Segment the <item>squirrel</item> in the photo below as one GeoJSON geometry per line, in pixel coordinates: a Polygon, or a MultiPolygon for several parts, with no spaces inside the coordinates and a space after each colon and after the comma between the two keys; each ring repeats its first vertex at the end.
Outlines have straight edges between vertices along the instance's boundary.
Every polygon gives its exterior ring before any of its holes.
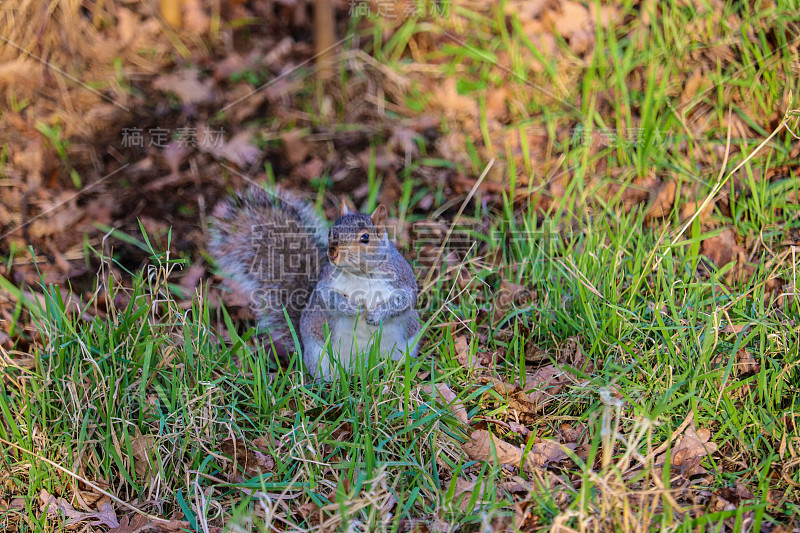
{"type": "Polygon", "coordinates": [[[416,356],[420,322],[416,308],[418,288],[412,267],[389,239],[386,227],[387,209],[380,204],[371,215],[350,212],[342,200],[339,217],[329,230],[311,206],[290,192],[281,189],[269,190],[254,186],[219,203],[214,210],[209,250],[222,270],[248,293],[261,329],[266,331],[277,354],[286,356],[294,342],[293,332],[300,337],[304,363],[310,374],[317,379],[329,379],[337,374],[336,359],[345,371],[350,371],[356,363],[358,355],[367,351],[378,342],[381,355],[399,359],[404,355],[416,356]]]}

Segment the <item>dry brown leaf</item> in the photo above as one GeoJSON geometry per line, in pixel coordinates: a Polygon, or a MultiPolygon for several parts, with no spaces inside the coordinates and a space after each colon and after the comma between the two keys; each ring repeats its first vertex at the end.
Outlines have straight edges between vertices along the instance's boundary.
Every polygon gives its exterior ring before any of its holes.
{"type": "Polygon", "coordinates": [[[571,365],[572,367],[579,368],[583,367],[586,360],[581,348],[580,341],[578,336],[573,336],[566,339],[559,348],[557,358],[558,363],[571,365]]]}
{"type": "Polygon", "coordinates": [[[743,330],[747,327],[747,324],[741,324],[737,325],[733,324],[727,324],[723,329],[723,333],[731,334],[732,333],[737,335],[743,330]]]}
{"type": "Polygon", "coordinates": [[[547,464],[560,462],[568,457],[563,448],[573,448],[574,446],[568,444],[564,445],[553,440],[543,440],[532,445],[528,458],[528,462],[536,466],[543,466],[547,464]]]}
{"type": "Polygon", "coordinates": [[[304,503],[297,508],[297,512],[312,526],[317,528],[322,521],[323,517],[320,508],[314,501],[309,501],[304,503]]]}
{"type": "Polygon", "coordinates": [[[560,433],[563,440],[568,443],[577,443],[581,436],[586,435],[586,427],[582,423],[578,422],[573,425],[565,422],[560,425],[560,433]]]}
{"type": "Polygon", "coordinates": [[[760,372],[761,366],[748,349],[744,348],[740,348],[736,355],[738,372],[745,375],[755,374],[760,372]]]}
{"type": "Polygon", "coordinates": [[[675,180],[669,180],[660,187],[650,204],[644,218],[645,222],[650,222],[656,219],[664,218],[670,214],[674,203],[677,186],[675,180]]]}
{"type": "Polygon", "coordinates": [[[549,360],[549,352],[534,342],[532,338],[526,342],[525,349],[525,360],[529,363],[540,363],[549,360]]]}
{"type": "Polygon", "coordinates": [[[512,420],[508,420],[507,424],[510,430],[523,436],[523,437],[527,437],[531,434],[531,430],[524,425],[516,422],[512,420]]]}
{"type": "Polygon", "coordinates": [[[433,89],[434,100],[443,108],[448,115],[457,116],[461,114],[468,115],[474,115],[477,111],[477,105],[475,100],[466,96],[459,94],[456,87],[456,77],[449,77],[443,83],[436,85],[433,89]]]}
{"type": "Polygon", "coordinates": [[[528,493],[536,489],[535,485],[532,481],[526,480],[518,476],[512,476],[511,480],[502,482],[498,486],[512,493],[528,493]]]}
{"type": "Polygon", "coordinates": [[[127,517],[122,517],[119,522],[119,526],[109,530],[107,533],[182,533],[190,528],[190,522],[174,519],[164,522],[154,522],[142,515],[136,514],[131,518],[127,517]]]}
{"type": "MultiPolygon", "coordinates": [[[[710,442],[710,431],[703,427],[696,429],[690,425],[684,432],[674,445],[672,451],[670,468],[680,474],[687,479],[708,472],[700,464],[705,456],[712,454],[718,449],[716,443],[710,442]]],[[[656,457],[655,466],[665,466],[666,452],[656,457]]]]}
{"type": "Polygon", "coordinates": [[[470,353],[469,342],[466,336],[460,335],[454,338],[454,346],[456,355],[455,358],[462,366],[468,369],[486,368],[481,363],[481,361],[477,353],[473,355],[470,353]]]}
{"type": "Polygon", "coordinates": [[[742,265],[746,257],[744,248],[737,243],[736,233],[733,229],[728,228],[719,235],[710,238],[703,241],[702,246],[702,253],[716,264],[720,268],[728,264],[735,261],[742,265]]]}
{"type": "Polygon", "coordinates": [[[204,126],[201,125],[197,127],[197,139],[213,139],[213,141],[207,142],[198,142],[197,147],[203,152],[210,154],[216,158],[225,160],[233,164],[242,169],[246,167],[258,159],[262,152],[254,145],[250,142],[253,136],[252,131],[246,130],[241,131],[228,140],[218,138],[204,126]]]}
{"type": "Polygon", "coordinates": [[[108,503],[104,503],[98,512],[85,512],[77,511],[65,498],[57,498],[48,493],[44,488],[40,493],[40,498],[42,501],[41,510],[46,511],[48,515],[57,517],[59,516],[67,519],[65,525],[69,526],[84,522],[88,522],[94,525],[103,525],[110,528],[117,528],[119,524],[112,506],[108,503]]]}
{"type": "Polygon", "coordinates": [[[471,459],[481,461],[488,461],[496,456],[499,463],[519,466],[522,458],[523,451],[518,447],[504,441],[496,437],[486,430],[477,430],[472,433],[469,441],[462,445],[462,449],[471,459]]]}
{"type": "Polygon", "coordinates": [[[252,445],[248,446],[240,439],[235,439],[230,438],[222,442],[221,451],[232,458],[236,463],[244,468],[245,476],[254,477],[264,473],[274,472],[276,465],[272,456],[255,449],[252,445]]]}
{"type": "Polygon", "coordinates": [[[76,202],[70,201],[64,203],[59,199],[67,195],[63,194],[52,199],[52,201],[44,202],[40,205],[42,212],[47,212],[47,216],[38,218],[29,225],[29,234],[31,237],[38,238],[59,234],[74,226],[83,216],[82,210],[78,208],[76,202]]]}
{"type": "MultiPolygon", "coordinates": [[[[684,222],[688,221],[700,208],[702,206],[703,200],[698,199],[698,200],[684,204],[681,209],[680,216],[681,221],[684,222]]],[[[699,220],[701,224],[705,225],[708,223],[716,205],[715,201],[710,201],[708,205],[697,215],[697,220],[699,220]]]]}
{"type": "Polygon", "coordinates": [[[422,390],[433,397],[440,399],[441,402],[448,407],[455,417],[462,421],[465,425],[469,425],[469,419],[467,411],[462,402],[458,400],[454,392],[450,389],[448,385],[444,383],[437,383],[435,386],[436,394],[433,393],[433,387],[430,385],[425,385],[422,390]]]}
{"type": "Polygon", "coordinates": [[[207,268],[205,265],[199,264],[194,264],[187,269],[181,278],[179,284],[184,290],[192,291],[201,283],[205,276],[207,268]]]}
{"type": "Polygon", "coordinates": [[[304,141],[304,135],[301,130],[295,129],[284,133],[281,136],[284,146],[286,156],[289,162],[293,165],[297,165],[303,162],[309,154],[310,148],[304,141]]]}
{"type": "Polygon", "coordinates": [[[679,100],[681,106],[685,105],[692,101],[705,85],[710,85],[710,81],[703,74],[701,69],[697,68],[685,83],[684,88],[679,100]]]}
{"type": "MultiPolygon", "coordinates": [[[[550,58],[556,55],[558,51],[558,46],[556,38],[553,31],[549,28],[540,20],[526,20],[521,23],[525,34],[532,43],[543,56],[545,58],[550,58]]],[[[536,58],[531,57],[529,68],[534,72],[540,73],[545,70],[545,65],[536,58]]]]}
{"type": "Polygon", "coordinates": [[[716,494],[718,497],[731,504],[734,508],[739,506],[740,502],[743,500],[751,500],[755,499],[755,495],[741,483],[738,479],[735,483],[734,487],[726,487],[718,490],[716,494]]]}
{"type": "Polygon", "coordinates": [[[576,54],[582,54],[586,52],[594,45],[595,37],[589,11],[586,7],[577,2],[569,0],[564,0],[559,3],[560,11],[548,11],[550,19],[554,25],[557,32],[565,38],[569,43],[570,49],[576,54]]]}
{"type": "MultiPolygon", "coordinates": [[[[471,434],[471,440],[462,445],[462,449],[472,460],[485,461],[493,460],[496,452],[496,456],[499,463],[517,466],[521,464],[523,456],[523,449],[513,445],[495,436],[486,430],[477,430],[471,434]]],[[[561,444],[548,440],[533,444],[522,466],[526,470],[531,470],[549,463],[559,462],[567,457],[561,444]]]]}
{"type": "Polygon", "coordinates": [[[26,505],[26,499],[23,497],[13,497],[10,501],[0,500],[0,510],[4,511],[11,510],[21,510],[25,509],[26,505]]]}
{"type": "Polygon", "coordinates": [[[323,173],[326,166],[325,162],[321,159],[317,157],[312,157],[308,162],[294,167],[292,171],[291,175],[301,179],[302,180],[307,181],[318,178],[323,173]]]}
{"type": "Polygon", "coordinates": [[[550,2],[549,0],[509,0],[508,2],[504,3],[506,15],[515,16],[522,22],[535,19],[539,17],[545,7],[547,7],[550,2]]]}
{"type": "Polygon", "coordinates": [[[131,440],[131,446],[134,458],[134,469],[137,475],[141,479],[145,479],[152,470],[152,466],[150,463],[150,456],[149,451],[156,447],[156,439],[154,435],[142,435],[131,440]]]}
{"type": "Polygon", "coordinates": [[[155,79],[151,84],[154,88],[164,92],[171,92],[178,96],[179,100],[185,105],[200,104],[211,102],[214,98],[214,80],[211,78],[201,81],[197,70],[193,69],[186,69],[168,74],[162,75],[155,79]]]}
{"type": "MultiPolygon", "coordinates": [[[[599,8],[599,20],[602,27],[607,28],[611,24],[615,24],[623,18],[623,11],[618,7],[611,5],[601,5],[599,8]]],[[[594,21],[598,21],[598,12],[597,14],[598,5],[594,3],[590,3],[589,6],[590,16],[590,20],[594,21]]]]}
{"type": "Polygon", "coordinates": [[[570,381],[569,376],[554,365],[547,365],[537,370],[534,374],[526,376],[526,387],[525,391],[516,383],[510,384],[496,378],[487,378],[493,385],[494,390],[506,399],[510,408],[515,410],[524,417],[537,414],[544,406],[547,401],[555,397],[570,381]]]}
{"type": "Polygon", "coordinates": [[[536,291],[530,290],[523,285],[513,283],[503,279],[493,296],[493,302],[494,307],[493,316],[493,325],[498,325],[506,316],[509,310],[515,306],[523,306],[539,298],[536,291]]]}
{"type": "MultiPolygon", "coordinates": [[[[172,175],[178,175],[181,166],[193,152],[193,149],[188,145],[174,141],[173,141],[168,143],[166,147],[159,154],[170,169],[172,175]]],[[[158,189],[148,184],[148,190],[156,190],[158,189]]]]}
{"type": "Polygon", "coordinates": [[[208,32],[211,24],[211,19],[203,8],[203,4],[198,0],[183,0],[183,25],[186,30],[196,35],[202,35],[208,32]]]}
{"type": "Polygon", "coordinates": [[[508,91],[504,86],[499,88],[490,90],[486,99],[486,110],[487,118],[493,120],[502,120],[507,114],[507,109],[506,105],[509,95],[508,91]]]}
{"type": "Polygon", "coordinates": [[[723,131],[727,131],[729,127],[732,131],[732,137],[747,139],[752,137],[751,129],[748,123],[736,113],[729,115],[725,113],[722,118],[721,123],[721,127],[723,131]]]}
{"type": "Polygon", "coordinates": [[[471,481],[458,477],[455,483],[455,488],[452,500],[457,501],[461,498],[459,506],[462,511],[466,511],[473,494],[477,489],[478,495],[475,505],[480,505],[481,503],[489,498],[488,492],[488,488],[486,484],[476,487],[476,481],[471,481]]]}

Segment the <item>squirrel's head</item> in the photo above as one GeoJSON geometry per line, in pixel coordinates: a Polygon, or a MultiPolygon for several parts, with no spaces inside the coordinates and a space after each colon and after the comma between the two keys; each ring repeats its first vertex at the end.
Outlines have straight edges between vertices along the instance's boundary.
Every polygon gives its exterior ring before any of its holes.
{"type": "Polygon", "coordinates": [[[356,274],[365,274],[372,272],[387,260],[388,235],[386,229],[387,210],[384,205],[379,205],[371,215],[349,212],[343,202],[341,215],[330,230],[329,235],[327,252],[328,258],[333,265],[356,274]]]}

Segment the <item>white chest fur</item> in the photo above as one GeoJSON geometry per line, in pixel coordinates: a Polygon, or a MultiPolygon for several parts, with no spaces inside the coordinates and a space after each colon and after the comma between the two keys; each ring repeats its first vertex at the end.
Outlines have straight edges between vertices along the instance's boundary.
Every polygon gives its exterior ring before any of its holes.
{"type": "MultiPolygon", "coordinates": [[[[381,325],[371,325],[366,323],[363,311],[359,317],[353,317],[337,314],[333,319],[331,340],[334,351],[338,351],[343,359],[365,352],[380,338],[380,350],[384,356],[387,352],[395,359],[399,358],[405,349],[405,329],[401,320],[397,318],[387,320],[381,325]]],[[[345,272],[339,272],[333,283],[333,289],[347,296],[351,301],[364,309],[369,310],[391,297],[395,289],[388,280],[361,277],[345,272]]]]}
{"type": "Polygon", "coordinates": [[[340,271],[337,274],[332,284],[334,290],[343,294],[349,298],[355,304],[357,304],[367,309],[372,309],[381,302],[391,297],[394,288],[388,280],[357,276],[348,272],[340,271]]]}

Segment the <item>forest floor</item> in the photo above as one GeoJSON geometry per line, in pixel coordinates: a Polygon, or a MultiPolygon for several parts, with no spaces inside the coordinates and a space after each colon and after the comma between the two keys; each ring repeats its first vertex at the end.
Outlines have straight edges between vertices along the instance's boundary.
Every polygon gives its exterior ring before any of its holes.
{"type": "Polygon", "coordinates": [[[313,3],[308,0],[165,0],[158,2],[39,0],[0,7],[0,509],[0,529],[12,531],[500,531],[800,531],[800,302],[796,297],[800,239],[800,10],[795,2],[625,2],[336,0],[332,65],[325,78],[314,45],[313,3]],[[387,204],[396,243],[418,272],[425,332],[419,358],[371,366],[323,385],[307,379],[295,358],[286,366],[270,360],[258,345],[247,296],[229,290],[206,249],[210,211],[222,197],[250,184],[267,182],[296,190],[332,221],[342,197],[363,212],[387,204]]]}

